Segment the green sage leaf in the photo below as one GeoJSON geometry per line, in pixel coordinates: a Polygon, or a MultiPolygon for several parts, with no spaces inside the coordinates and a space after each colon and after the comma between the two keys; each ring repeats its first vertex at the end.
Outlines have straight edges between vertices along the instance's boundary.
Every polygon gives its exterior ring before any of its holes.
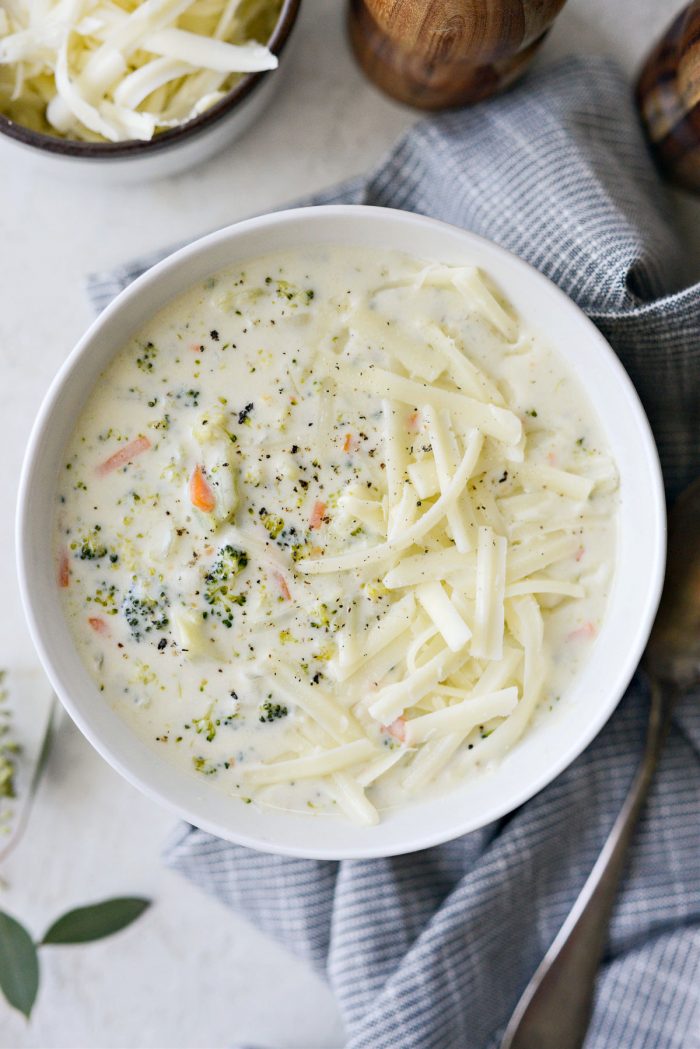
{"type": "Polygon", "coordinates": [[[37,994],[39,983],[39,970],[37,950],[32,938],[25,928],[13,918],[0,910],[0,988],[9,1004],[29,1018],[37,994]]]}
{"type": "Polygon", "coordinates": [[[150,900],[138,897],[122,897],[107,900],[72,910],[57,919],[46,932],[40,945],[75,944],[98,940],[116,933],[136,920],[150,906],[150,900]]]}

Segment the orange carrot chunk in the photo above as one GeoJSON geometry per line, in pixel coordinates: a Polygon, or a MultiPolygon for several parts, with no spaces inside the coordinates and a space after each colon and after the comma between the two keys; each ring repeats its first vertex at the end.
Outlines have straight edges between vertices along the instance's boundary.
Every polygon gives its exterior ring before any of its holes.
{"type": "Polygon", "coordinates": [[[353,437],[351,433],[346,433],[343,446],[343,452],[348,453],[354,450],[354,442],[353,437]]]}
{"type": "Polygon", "coordinates": [[[150,440],[144,436],[140,436],[122,447],[105,461],[97,467],[97,471],[100,476],[106,475],[128,464],[135,458],[150,448],[151,444],[150,440]]]}
{"type": "Polygon", "coordinates": [[[420,428],[421,419],[420,412],[416,409],[409,413],[407,420],[407,427],[410,432],[417,432],[420,428]]]}
{"type": "Polygon", "coordinates": [[[405,731],[406,719],[402,716],[398,716],[390,725],[382,726],[383,731],[387,733],[400,742],[404,742],[405,738],[405,731]]]}
{"type": "Polygon", "coordinates": [[[568,634],[566,640],[568,641],[572,641],[595,638],[597,631],[595,624],[592,621],[588,621],[568,634]]]}
{"type": "Polygon", "coordinates": [[[60,588],[67,588],[70,584],[70,564],[68,552],[64,550],[59,554],[58,572],[57,574],[58,584],[60,588]]]}
{"type": "Polygon", "coordinates": [[[292,596],[285,578],[280,572],[274,572],[273,576],[279,587],[283,599],[288,601],[292,599],[292,596]]]}
{"type": "Polygon", "coordinates": [[[206,513],[210,513],[214,510],[216,503],[214,494],[204,475],[202,468],[200,466],[196,466],[191,474],[189,482],[189,494],[192,505],[198,509],[206,513]]]}
{"type": "Polygon", "coordinates": [[[109,627],[105,620],[100,617],[88,617],[88,623],[93,630],[100,635],[107,636],[109,635],[109,627]]]}
{"type": "Polygon", "coordinates": [[[309,524],[310,529],[313,530],[319,529],[324,522],[327,506],[324,502],[317,500],[314,505],[309,524]]]}

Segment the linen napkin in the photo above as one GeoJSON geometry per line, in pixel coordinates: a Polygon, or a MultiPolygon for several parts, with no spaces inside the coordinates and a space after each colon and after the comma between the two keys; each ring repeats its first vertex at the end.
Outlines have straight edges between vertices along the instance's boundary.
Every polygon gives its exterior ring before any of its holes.
{"type": "MultiPolygon", "coordinates": [[[[241,912],[325,974],[336,994],[347,1027],[348,1049],[494,1049],[524,986],[556,934],[591,869],[637,768],[646,729],[647,698],[643,680],[637,677],[598,740],[550,786],[506,819],[446,845],[396,859],[329,863],[260,855],[184,825],[166,849],[166,863],[241,912]]],[[[570,59],[531,75],[511,93],[476,107],[424,121],[407,133],[377,170],[306,202],[351,202],[403,208],[439,218],[490,237],[538,267],[581,306],[611,342],[638,389],[656,435],[670,499],[700,473],[700,286],[681,289],[683,250],[669,223],[663,189],[645,149],[627,83],[613,64],[599,59],[570,59]]],[[[680,703],[611,923],[586,1049],[699,1049],[700,1041],[700,694],[680,703]]],[[[137,259],[117,272],[91,278],[90,295],[99,308],[155,259],[137,259]]]]}

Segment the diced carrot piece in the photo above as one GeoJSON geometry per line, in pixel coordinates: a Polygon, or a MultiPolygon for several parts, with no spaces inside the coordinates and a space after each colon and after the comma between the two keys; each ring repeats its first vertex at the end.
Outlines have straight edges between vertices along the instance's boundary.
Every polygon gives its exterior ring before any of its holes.
{"type": "Polygon", "coordinates": [[[355,449],[355,444],[353,436],[351,433],[346,433],[343,446],[343,452],[348,453],[355,449]]]}
{"type": "Polygon", "coordinates": [[[398,716],[390,725],[382,726],[382,730],[387,733],[400,742],[405,742],[405,729],[406,719],[402,716],[398,716]]]}
{"type": "Polygon", "coordinates": [[[319,529],[324,522],[327,506],[324,502],[317,500],[314,505],[309,524],[310,529],[313,530],[319,529]]]}
{"type": "Polygon", "coordinates": [[[292,596],[285,578],[280,572],[274,572],[273,576],[280,590],[282,596],[284,600],[291,601],[292,596]]]}
{"type": "Polygon", "coordinates": [[[59,588],[67,588],[70,584],[70,562],[68,552],[64,549],[59,556],[58,570],[57,577],[59,588]]]}
{"type": "Polygon", "coordinates": [[[110,632],[108,625],[105,620],[100,617],[88,617],[88,623],[93,630],[97,633],[104,636],[108,636],[110,632]]]}
{"type": "Polygon", "coordinates": [[[570,632],[567,636],[567,641],[581,640],[586,639],[591,639],[595,637],[597,633],[597,629],[594,623],[590,621],[588,621],[580,627],[570,632]]]}
{"type": "Polygon", "coordinates": [[[197,465],[192,472],[189,482],[189,493],[191,504],[198,509],[206,513],[210,513],[214,510],[216,503],[214,494],[204,475],[202,468],[197,465]]]}
{"type": "Polygon", "coordinates": [[[417,409],[408,414],[407,421],[407,427],[410,432],[417,432],[420,428],[420,420],[421,418],[420,413],[417,409]]]}
{"type": "Polygon", "coordinates": [[[97,471],[100,476],[106,475],[128,464],[135,458],[150,448],[151,444],[150,440],[146,437],[141,435],[132,441],[122,447],[105,461],[97,467],[97,471]]]}

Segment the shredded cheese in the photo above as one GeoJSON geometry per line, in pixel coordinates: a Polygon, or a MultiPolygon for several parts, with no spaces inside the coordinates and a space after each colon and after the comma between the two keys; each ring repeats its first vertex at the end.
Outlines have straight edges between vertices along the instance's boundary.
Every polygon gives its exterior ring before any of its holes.
{"type": "Polygon", "coordinates": [[[263,0],[259,5],[246,5],[237,0],[59,0],[40,5],[27,0],[15,0],[2,17],[0,48],[0,112],[31,129],[79,140],[121,142],[133,139],[150,140],[156,133],[186,121],[216,102],[245,74],[275,69],[278,60],[267,47],[251,37],[251,33],[271,34],[282,0],[263,0]]]}
{"type": "Polygon", "coordinates": [[[448,646],[454,652],[458,652],[464,647],[471,637],[471,630],[451,600],[440,582],[425,583],[417,589],[417,598],[448,646]]]}
{"type": "Polygon", "coordinates": [[[510,445],[517,444],[521,437],[522,425],[517,416],[507,409],[480,401],[462,394],[411,380],[376,366],[352,368],[342,359],[328,355],[323,359],[331,375],[335,375],[339,383],[356,390],[385,396],[412,406],[432,405],[452,412],[468,426],[478,428],[485,434],[510,445]]]}

